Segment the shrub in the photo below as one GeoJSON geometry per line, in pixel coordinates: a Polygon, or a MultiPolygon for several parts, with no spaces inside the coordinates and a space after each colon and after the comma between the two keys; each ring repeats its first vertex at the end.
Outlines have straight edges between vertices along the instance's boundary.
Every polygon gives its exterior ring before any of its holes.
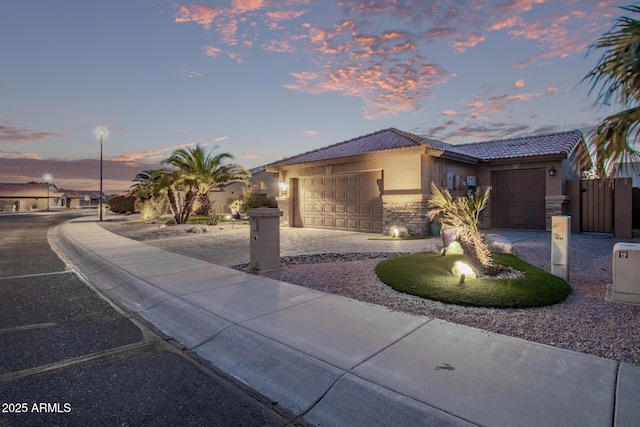
{"type": "Polygon", "coordinates": [[[146,221],[157,218],[168,211],[168,201],[166,197],[158,196],[149,198],[137,200],[135,203],[135,207],[136,211],[140,212],[142,217],[142,221],[146,221]]]}
{"type": "Polygon", "coordinates": [[[112,198],[109,202],[109,207],[112,212],[120,214],[123,214],[127,212],[131,212],[131,213],[135,212],[135,205],[136,197],[130,196],[119,196],[112,198]]]}

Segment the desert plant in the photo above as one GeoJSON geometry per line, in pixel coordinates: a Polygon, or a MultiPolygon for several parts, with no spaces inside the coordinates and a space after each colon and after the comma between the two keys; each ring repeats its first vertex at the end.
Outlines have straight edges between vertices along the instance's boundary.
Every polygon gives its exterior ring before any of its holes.
{"type": "MultiPolygon", "coordinates": [[[[590,46],[589,53],[597,49],[604,49],[604,53],[596,65],[581,81],[591,81],[590,93],[599,87],[597,100],[604,105],[610,105],[611,101],[615,101],[625,109],[602,120],[591,134],[589,139],[592,157],[596,159],[597,171],[609,176],[614,175],[618,169],[625,167],[637,168],[637,164],[640,160],[640,153],[632,146],[640,140],[640,21],[629,17],[620,17],[615,22],[611,29],[590,46]]],[[[640,6],[634,5],[621,8],[635,14],[640,13],[640,6]]]]}
{"type": "Polygon", "coordinates": [[[168,201],[166,197],[152,197],[150,198],[137,200],[135,204],[136,211],[140,212],[142,221],[147,221],[158,218],[163,214],[167,212],[168,208],[168,201]]]}
{"type": "Polygon", "coordinates": [[[250,187],[244,188],[240,199],[242,203],[242,208],[246,211],[256,208],[277,208],[278,204],[274,196],[268,196],[264,194],[257,193],[250,187]]]}
{"type": "Polygon", "coordinates": [[[120,214],[127,213],[127,212],[131,213],[135,212],[135,207],[136,197],[130,196],[119,196],[117,197],[113,197],[109,202],[109,207],[112,212],[120,214]]]}
{"type": "Polygon", "coordinates": [[[438,187],[435,183],[431,183],[432,196],[429,200],[429,207],[428,216],[430,220],[438,220],[445,227],[456,232],[461,246],[473,264],[485,274],[495,274],[499,269],[493,259],[484,237],[478,227],[481,211],[485,208],[489,198],[490,190],[487,186],[483,191],[477,191],[475,195],[470,197],[465,196],[454,199],[446,188],[438,187]]]}
{"type": "MultiPolygon", "coordinates": [[[[179,224],[187,223],[193,211],[195,201],[200,194],[206,194],[214,188],[221,188],[233,182],[242,182],[247,183],[251,175],[249,171],[237,164],[224,164],[225,160],[234,156],[227,153],[221,153],[214,156],[205,153],[203,147],[199,145],[192,149],[181,149],[174,151],[170,157],[160,162],[171,165],[175,168],[172,172],[166,173],[160,181],[160,185],[167,195],[175,222],[179,224]]],[[[211,210],[208,205],[206,211],[211,210]]]]}

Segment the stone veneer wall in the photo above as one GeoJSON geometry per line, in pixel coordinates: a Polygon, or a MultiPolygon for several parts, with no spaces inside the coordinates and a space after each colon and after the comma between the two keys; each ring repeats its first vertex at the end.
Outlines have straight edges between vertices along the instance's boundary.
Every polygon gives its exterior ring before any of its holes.
{"type": "Polygon", "coordinates": [[[385,201],[383,196],[383,231],[385,235],[388,235],[392,226],[397,226],[406,229],[409,235],[420,236],[430,236],[430,231],[429,222],[427,217],[428,205],[428,199],[421,197],[412,201],[390,200],[385,201]]]}
{"type": "Polygon", "coordinates": [[[284,213],[280,218],[280,226],[293,226],[290,220],[290,199],[287,197],[277,197],[276,199],[278,204],[278,208],[284,213]]]}
{"type": "Polygon", "coordinates": [[[569,199],[569,197],[565,195],[559,196],[547,196],[545,199],[545,231],[551,231],[551,217],[558,215],[566,215],[567,211],[567,206],[569,199]]]}

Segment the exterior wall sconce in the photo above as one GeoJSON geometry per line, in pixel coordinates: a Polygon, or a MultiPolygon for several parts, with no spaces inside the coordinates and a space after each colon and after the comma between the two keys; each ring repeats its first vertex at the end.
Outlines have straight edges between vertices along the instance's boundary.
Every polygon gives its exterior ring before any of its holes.
{"type": "Polygon", "coordinates": [[[278,185],[282,195],[285,196],[287,195],[288,188],[288,184],[282,181],[280,181],[278,185]]]}
{"type": "Polygon", "coordinates": [[[549,172],[549,176],[553,177],[554,176],[556,175],[556,171],[554,167],[555,166],[551,166],[551,167],[548,172],[549,172]]]}

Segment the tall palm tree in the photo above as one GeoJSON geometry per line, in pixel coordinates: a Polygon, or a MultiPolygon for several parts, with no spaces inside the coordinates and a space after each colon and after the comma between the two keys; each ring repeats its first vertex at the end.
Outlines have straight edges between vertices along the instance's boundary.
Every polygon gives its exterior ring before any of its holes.
{"type": "MultiPolygon", "coordinates": [[[[589,49],[589,54],[597,49],[605,49],[603,54],[596,65],[583,79],[591,83],[590,93],[598,89],[597,101],[609,106],[612,101],[618,103],[625,109],[602,120],[590,135],[590,143],[596,162],[597,170],[608,176],[614,175],[620,168],[629,167],[637,169],[640,153],[633,145],[639,141],[640,123],[640,21],[629,17],[619,17],[610,30],[599,38],[589,49]]],[[[620,8],[635,14],[640,13],[640,6],[633,5],[620,8]]]]}
{"type": "Polygon", "coordinates": [[[131,185],[128,194],[137,197],[136,208],[141,213],[143,220],[147,220],[156,218],[166,212],[168,202],[166,194],[163,191],[163,183],[165,175],[171,172],[167,169],[149,169],[137,174],[133,180],[135,183],[131,185]]]}
{"type": "Polygon", "coordinates": [[[159,195],[159,183],[164,174],[168,173],[169,169],[148,169],[137,174],[133,181],[135,182],[130,188],[128,192],[130,196],[135,196],[141,199],[145,199],[159,195]]]}
{"type": "Polygon", "coordinates": [[[472,263],[485,274],[497,273],[498,267],[494,262],[487,244],[478,226],[481,212],[486,206],[489,198],[490,188],[485,186],[484,191],[478,191],[473,197],[459,197],[454,200],[447,188],[439,188],[435,183],[431,183],[432,195],[428,202],[429,206],[428,216],[431,221],[437,220],[450,230],[457,232],[460,244],[472,263]]]}
{"type": "Polygon", "coordinates": [[[176,223],[186,223],[193,211],[196,200],[201,199],[204,204],[210,206],[210,202],[208,198],[208,192],[216,188],[221,188],[233,182],[239,182],[248,183],[251,175],[248,170],[237,164],[225,164],[225,160],[234,158],[230,153],[220,153],[215,155],[211,153],[205,153],[204,148],[198,144],[195,148],[180,149],[173,152],[171,156],[160,163],[174,166],[174,171],[164,175],[163,180],[176,223]]]}

